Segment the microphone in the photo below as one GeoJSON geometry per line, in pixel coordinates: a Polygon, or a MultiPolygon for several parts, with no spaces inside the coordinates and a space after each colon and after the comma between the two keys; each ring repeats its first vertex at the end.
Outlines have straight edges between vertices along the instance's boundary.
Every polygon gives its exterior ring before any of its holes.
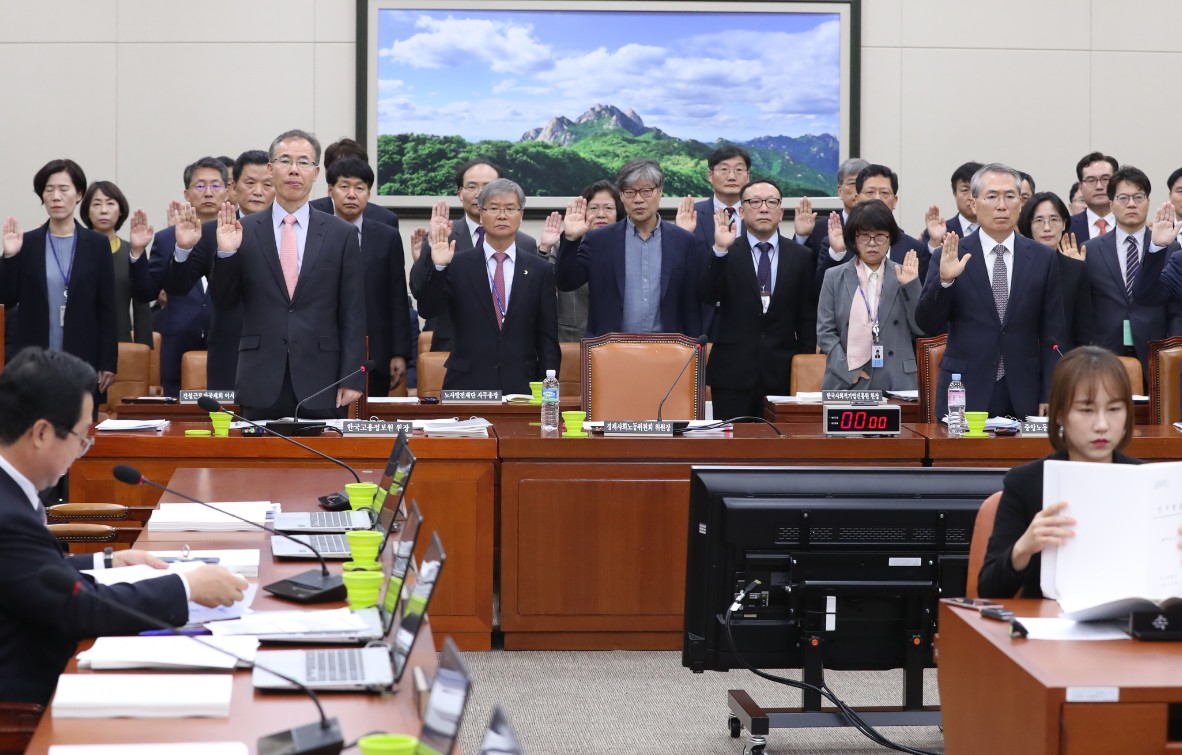
{"type": "Polygon", "coordinates": [[[294,410],[293,420],[289,422],[273,422],[269,423],[276,432],[285,435],[294,435],[317,434],[327,425],[324,421],[299,421],[298,417],[301,407],[308,401],[322,394],[359,374],[365,373],[374,370],[375,363],[371,360],[367,360],[358,369],[299,401],[294,410]]]}
{"type": "Polygon", "coordinates": [[[1051,348],[1063,359],[1064,355],[1057,343],[1051,344],[1051,348]]]}
{"type": "Polygon", "coordinates": [[[280,536],[307,548],[316,556],[320,563],[320,570],[313,569],[262,587],[278,597],[302,603],[338,602],[345,599],[346,592],[341,575],[331,575],[326,561],[317,549],[310,544],[266,525],[260,525],[245,518],[174,490],[146,478],[137,470],[127,465],[120,464],[113,467],[113,476],[120,482],[130,485],[146,485],[172,494],[185,500],[211,508],[271,534],[280,536]]]}
{"type": "MultiPolygon", "coordinates": [[[[293,755],[339,755],[344,745],[338,718],[328,718],[315,691],[292,677],[253,662],[199,637],[182,633],[167,623],[131,607],[110,599],[95,590],[87,590],[88,595],[109,608],[113,608],[148,625],[168,632],[176,636],[183,636],[249,666],[260,668],[288,682],[309,696],[319,712],[320,721],[262,737],[258,741],[256,750],[260,753],[284,752],[293,755]]],[[[68,592],[74,598],[83,592],[83,584],[72,571],[61,565],[47,565],[37,575],[44,586],[57,592],[68,592]]]]}
{"type": "MultiPolygon", "coordinates": [[[[657,421],[662,421],[663,406],[669,397],[691,362],[698,356],[698,350],[704,347],[708,340],[707,335],[703,334],[698,337],[694,348],[683,366],[676,379],[675,379],[658,406],[657,421]]],[[[675,422],[674,430],[683,429],[688,426],[689,422],[675,422]]]]}

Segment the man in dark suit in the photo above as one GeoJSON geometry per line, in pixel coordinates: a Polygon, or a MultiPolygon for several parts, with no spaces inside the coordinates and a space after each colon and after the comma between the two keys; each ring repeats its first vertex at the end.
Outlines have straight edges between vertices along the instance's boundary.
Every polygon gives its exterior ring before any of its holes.
{"type": "Polygon", "coordinates": [[[312,418],[339,417],[363,392],[363,376],[354,374],[365,361],[365,319],[362,262],[355,228],[340,219],[310,209],[307,199],[319,170],[320,146],[313,134],[294,129],[275,138],[269,151],[277,199],[270,209],[239,220],[228,202],[218,216],[216,269],[210,290],[215,306],[223,310],[242,305],[244,313],[236,389],[243,415],[253,420],[293,416],[297,404],[307,399],[300,416],[312,418]],[[319,392],[339,380],[344,382],[334,391],[319,392]]]}
{"type": "Polygon", "coordinates": [[[942,359],[936,397],[938,417],[947,412],[947,389],[953,373],[960,373],[966,389],[968,411],[987,411],[994,416],[1044,415],[1052,372],[1058,358],[1055,348],[1063,340],[1064,318],[1056,251],[1015,233],[1020,203],[1020,177],[1016,170],[1002,164],[988,164],[972,178],[971,189],[980,229],[961,243],[955,234],[947,233],[938,264],[932,264],[915,314],[918,326],[929,333],[948,329],[947,347],[942,359]]]}
{"type": "Polygon", "coordinates": [[[354,157],[338,158],[327,170],[330,196],[337,217],[353,225],[357,230],[363,262],[365,283],[366,330],[368,338],[369,358],[375,362],[374,370],[369,375],[369,396],[385,396],[405,379],[410,347],[409,308],[406,285],[404,252],[400,232],[383,223],[366,219],[365,213],[374,177],[373,171],[368,164],[354,157]]]}
{"type": "MultiPolygon", "coordinates": [[[[366,150],[355,140],[348,138],[343,138],[327,146],[324,151],[323,168],[327,173],[336,160],[346,158],[355,158],[368,165],[370,161],[366,150]]],[[[384,206],[366,202],[363,216],[365,220],[388,225],[397,231],[399,227],[398,215],[384,206]]],[[[311,208],[330,214],[334,214],[334,204],[330,195],[310,201],[311,208]]]]}
{"type": "Polygon", "coordinates": [[[1082,245],[1086,241],[1112,231],[1116,223],[1108,190],[1111,178],[1120,167],[1116,158],[1099,152],[1092,152],[1080,159],[1076,167],[1077,179],[1087,210],[1071,217],[1070,232],[1075,234],[1077,243],[1082,245]]]}
{"type": "Polygon", "coordinates": [[[919,240],[934,250],[942,245],[944,235],[949,232],[956,233],[959,239],[963,239],[975,232],[978,226],[971,195],[971,178],[982,166],[980,162],[971,161],[958,166],[951,177],[951,187],[954,200],[958,213],[945,221],[941,215],[937,205],[930,206],[925,217],[925,229],[919,240]]]}
{"type": "MultiPolygon", "coordinates": [[[[825,222],[817,223],[817,213],[813,211],[810,198],[804,197],[800,199],[793,219],[795,236],[794,240],[810,249],[815,263],[817,258],[828,253],[830,245],[830,236],[839,237],[845,220],[850,210],[856,205],[858,200],[856,184],[857,177],[870,163],[862,158],[852,157],[840,163],[837,173],[837,193],[842,202],[843,207],[839,217],[830,212],[825,222]]],[[[821,281],[817,281],[818,291],[821,281]]]]}
{"type": "Polygon", "coordinates": [[[714,418],[722,420],[740,417],[761,417],[765,395],[789,392],[791,360],[796,353],[813,354],[816,347],[816,308],[813,296],[813,261],[808,249],[779,235],[779,225],[783,216],[780,187],[769,181],[756,180],[741,189],[743,235],[736,234],[736,224],[722,222],[728,219],[724,209],[717,210],[713,250],[702,273],[700,285],[702,301],[719,302],[714,344],[707,368],[707,382],[710,386],[714,418]]]}
{"type": "MultiPolygon", "coordinates": [[[[449,220],[450,208],[445,200],[438,201],[432,211],[431,224],[450,224],[449,240],[455,240],[457,252],[480,247],[485,232],[483,228],[478,200],[480,193],[487,184],[501,177],[501,169],[487,158],[477,158],[459,164],[454,172],[457,192],[464,214],[454,222],[449,220]]],[[[448,312],[444,311],[437,317],[428,319],[425,330],[433,331],[431,351],[451,351],[454,341],[454,328],[448,312]]],[[[518,230],[515,239],[515,246],[517,250],[527,254],[539,254],[538,245],[534,238],[518,230]]],[[[424,281],[412,266],[410,281],[411,293],[417,299],[424,281]]],[[[425,238],[420,249],[420,256],[429,255],[429,239],[425,238]]]]}
{"type": "MultiPolygon", "coordinates": [[[[626,219],[585,234],[576,254],[561,254],[556,265],[558,290],[568,291],[589,284],[588,338],[613,332],[640,333],[662,333],[677,332],[696,337],[702,333],[702,303],[698,293],[700,248],[693,234],[661,219],[658,212],[665,175],[655,160],[639,159],[630,161],[620,168],[616,181],[625,205],[626,219]]],[[[563,230],[567,238],[576,238],[586,227],[584,217],[579,228],[563,230]]],[[[568,215],[567,223],[581,221],[568,215]]]]}
{"type": "Polygon", "coordinates": [[[557,337],[556,293],[552,268],[546,260],[516,248],[515,239],[526,200],[519,185],[506,179],[496,179],[487,184],[478,196],[484,235],[479,248],[460,251],[444,223],[432,223],[429,254],[422,254],[416,263],[423,283],[418,299],[420,313],[429,317],[448,311],[455,326],[454,343],[447,361],[443,389],[498,389],[505,393],[529,393],[529,382],[543,379],[547,370],[559,370],[561,355],[557,337]]]}
{"type": "MultiPolygon", "coordinates": [[[[1092,343],[1110,350],[1119,356],[1130,356],[1141,360],[1144,377],[1148,377],[1148,342],[1182,334],[1182,310],[1173,302],[1166,304],[1149,304],[1139,301],[1135,295],[1146,254],[1159,252],[1163,247],[1153,242],[1151,230],[1147,226],[1151,187],[1150,179],[1139,169],[1126,165],[1115,172],[1106,187],[1116,223],[1115,229],[1085,244],[1085,260],[1092,292],[1094,332],[1092,343]]],[[[1160,261],[1165,264],[1178,247],[1171,239],[1160,261]]],[[[1134,386],[1134,392],[1141,392],[1146,386],[1134,386]]]]}
{"type": "Polygon", "coordinates": [[[167,565],[144,551],[129,550],[69,556],[46,526],[45,512],[36,491],[53,487],[94,440],[88,437],[93,407],[91,392],[98,378],[93,368],[70,354],[31,347],[20,352],[0,374],[0,535],[5,545],[0,551],[0,701],[47,704],[79,639],[129,634],[156,628],[94,599],[98,597],[144,613],[170,625],[181,626],[188,620],[188,601],[208,606],[229,605],[242,598],[247,581],[216,564],[132,584],[100,585],[79,570],[143,564],[163,569],[167,565]],[[40,573],[55,568],[79,583],[75,592],[52,589],[41,583],[40,573]]]}

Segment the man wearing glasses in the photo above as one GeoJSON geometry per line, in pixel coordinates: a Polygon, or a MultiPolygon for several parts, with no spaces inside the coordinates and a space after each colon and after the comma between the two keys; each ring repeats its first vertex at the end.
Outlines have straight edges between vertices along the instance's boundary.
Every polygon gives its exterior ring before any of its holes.
{"type": "Polygon", "coordinates": [[[628,162],[619,169],[616,179],[627,215],[625,219],[586,234],[575,254],[560,255],[556,267],[558,290],[569,292],[588,284],[588,338],[613,332],[636,333],[681,333],[695,338],[702,333],[702,303],[698,294],[698,277],[702,266],[701,249],[692,233],[661,219],[658,213],[665,175],[657,162],[650,159],[636,159],[628,162]]]}
{"type": "Polygon", "coordinates": [[[311,209],[307,200],[319,172],[321,149],[315,135],[295,129],[279,135],[269,147],[269,167],[277,195],[270,208],[239,220],[231,203],[222,205],[216,230],[217,253],[210,293],[218,310],[230,310],[242,303],[243,325],[236,384],[237,400],[245,417],[258,420],[293,416],[297,403],[308,398],[300,411],[301,418],[344,417],[349,404],[361,396],[365,377],[357,374],[334,390],[313,395],[359,369],[365,360],[364,283],[357,231],[349,222],[311,209]]]}
{"type": "Polygon", "coordinates": [[[458,242],[449,236],[447,224],[433,222],[428,240],[430,253],[422,254],[415,264],[421,286],[417,294],[420,313],[427,318],[448,313],[455,327],[454,343],[446,365],[443,389],[500,390],[504,393],[529,394],[529,382],[542,380],[547,370],[559,370],[561,356],[557,338],[557,300],[552,267],[545,259],[517,248],[515,241],[526,199],[520,186],[506,179],[495,179],[486,184],[477,197],[482,238],[478,247],[460,251],[458,242]]]}
{"type": "Polygon", "coordinates": [[[701,275],[700,289],[703,302],[718,302],[714,344],[707,368],[707,382],[710,386],[714,419],[726,420],[742,417],[761,417],[765,395],[789,393],[791,360],[796,353],[813,354],[816,348],[816,307],[813,295],[814,263],[809,249],[778,234],[783,215],[781,190],[771,181],[753,181],[740,189],[742,233],[738,222],[731,224],[724,208],[715,214],[713,250],[701,275]]]}
{"type": "MultiPolygon", "coordinates": [[[[1156,244],[1147,225],[1151,187],[1150,179],[1143,171],[1127,165],[1115,171],[1107,185],[1107,196],[1111,203],[1115,226],[1106,233],[1089,241],[1084,248],[1093,301],[1093,343],[1113,351],[1116,355],[1135,357],[1142,363],[1143,375],[1148,376],[1148,342],[1182,334],[1182,310],[1172,301],[1166,305],[1144,303],[1137,298],[1136,289],[1142,275],[1146,253],[1155,253],[1168,246],[1160,262],[1165,264],[1178,246],[1173,239],[1167,239],[1165,244],[1156,244]]],[[[1141,393],[1146,386],[1133,386],[1134,393],[1141,393]]]]}
{"type": "Polygon", "coordinates": [[[1045,416],[1051,374],[1060,354],[1056,351],[1065,331],[1061,284],[1054,251],[1015,232],[1020,206],[1020,173],[1008,166],[996,163],[983,166],[971,179],[971,193],[980,229],[961,241],[954,232],[946,234],[938,264],[931,265],[916,311],[916,322],[927,334],[948,330],[948,342],[941,362],[936,397],[938,418],[947,412],[947,389],[953,373],[960,373],[966,388],[967,410],[1020,418],[1030,415],[1045,416]]]}
{"type": "Polygon", "coordinates": [[[1099,152],[1092,152],[1085,156],[1077,163],[1076,172],[1082,197],[1088,208],[1083,212],[1072,216],[1070,229],[1080,244],[1090,239],[1099,237],[1113,230],[1116,221],[1113,213],[1108,189],[1111,179],[1120,166],[1116,158],[1099,152]]]}

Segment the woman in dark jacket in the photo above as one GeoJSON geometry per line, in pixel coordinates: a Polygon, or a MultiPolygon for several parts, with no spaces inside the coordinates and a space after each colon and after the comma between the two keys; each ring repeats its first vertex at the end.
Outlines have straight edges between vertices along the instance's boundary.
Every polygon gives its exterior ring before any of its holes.
{"type": "MultiPolygon", "coordinates": [[[[114,266],[115,298],[118,338],[119,342],[136,342],[153,347],[150,301],[136,300],[133,295],[131,258],[134,246],[137,260],[141,258],[147,246],[152,240],[151,226],[131,224],[132,238],[130,243],[116,235],[130,215],[128,202],[120,189],[110,181],[95,181],[86,191],[82,199],[80,216],[86,226],[108,237],[114,266]]],[[[147,266],[146,257],[140,264],[147,266]]]]}

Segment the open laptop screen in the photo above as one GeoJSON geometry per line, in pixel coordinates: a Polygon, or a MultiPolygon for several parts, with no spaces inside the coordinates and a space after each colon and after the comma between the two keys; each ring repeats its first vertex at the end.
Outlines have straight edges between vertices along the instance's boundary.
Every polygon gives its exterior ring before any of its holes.
{"type": "Polygon", "coordinates": [[[385,592],[379,603],[384,623],[383,634],[388,634],[401,608],[400,599],[408,570],[413,562],[413,555],[422,521],[422,517],[416,502],[412,500],[406,518],[393,547],[394,551],[391,556],[388,578],[385,583],[385,592]]]}
{"type": "Polygon", "coordinates": [[[379,555],[383,552],[391,533],[397,529],[395,525],[406,517],[406,512],[403,506],[404,497],[416,460],[404,433],[400,432],[388,461],[386,469],[375,494],[374,507],[377,511],[376,528],[385,535],[379,549],[379,555]]]}
{"type": "Polygon", "coordinates": [[[407,666],[407,661],[424,619],[446,557],[437,532],[434,532],[420,563],[414,586],[404,608],[391,650],[394,673],[396,683],[400,680],[407,666]]]}
{"type": "Polygon", "coordinates": [[[500,705],[495,705],[494,709],[479,750],[478,755],[524,755],[520,742],[507,717],[500,705]]]}
{"type": "Polygon", "coordinates": [[[471,684],[471,674],[452,638],[447,636],[444,641],[437,670],[431,688],[419,738],[419,743],[415,751],[416,755],[448,755],[453,750],[466,706],[471,684]]]}

